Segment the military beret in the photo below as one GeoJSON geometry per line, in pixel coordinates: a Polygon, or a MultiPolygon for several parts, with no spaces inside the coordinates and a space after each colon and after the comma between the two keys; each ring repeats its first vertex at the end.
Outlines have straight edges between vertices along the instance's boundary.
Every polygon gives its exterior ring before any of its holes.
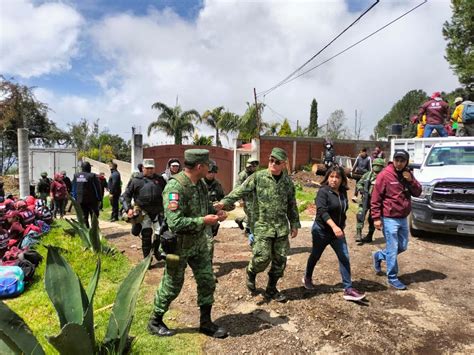
{"type": "Polygon", "coordinates": [[[193,164],[208,164],[210,163],[209,158],[209,151],[205,149],[189,149],[184,152],[184,157],[186,162],[193,164]]]}
{"type": "Polygon", "coordinates": [[[277,147],[276,147],[274,148],[273,148],[270,155],[276,159],[282,161],[286,161],[287,159],[287,154],[285,150],[281,148],[277,147]]]}

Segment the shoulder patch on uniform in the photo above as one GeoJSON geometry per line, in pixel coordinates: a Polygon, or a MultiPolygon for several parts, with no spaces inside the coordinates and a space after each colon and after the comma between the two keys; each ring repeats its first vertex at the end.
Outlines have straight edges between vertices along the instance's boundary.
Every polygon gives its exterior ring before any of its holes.
{"type": "Polygon", "coordinates": [[[174,200],[173,200],[169,202],[168,207],[169,210],[173,211],[177,210],[179,206],[178,205],[178,201],[174,200]]]}
{"type": "Polygon", "coordinates": [[[179,199],[179,194],[177,193],[169,193],[168,195],[168,199],[171,201],[178,201],[179,199]]]}

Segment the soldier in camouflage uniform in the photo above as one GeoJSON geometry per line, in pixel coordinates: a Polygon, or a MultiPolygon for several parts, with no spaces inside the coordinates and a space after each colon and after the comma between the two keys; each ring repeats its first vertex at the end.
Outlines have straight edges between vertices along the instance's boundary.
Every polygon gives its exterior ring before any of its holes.
{"type": "MultiPolygon", "coordinates": [[[[239,217],[234,220],[238,225],[240,229],[244,230],[248,236],[252,234],[252,218],[251,214],[254,197],[252,193],[248,195],[243,197],[243,198],[245,217],[239,217]],[[246,224],[245,229],[243,224],[244,222],[246,224]]],[[[259,161],[254,158],[249,158],[246,164],[246,169],[239,173],[237,182],[234,188],[235,188],[243,184],[246,179],[253,174],[254,174],[259,165],[259,161]]]]}
{"type": "MultiPolygon", "coordinates": [[[[215,161],[211,160],[210,163],[208,172],[204,180],[208,189],[209,200],[211,204],[215,202],[220,201],[225,195],[223,188],[221,184],[215,177],[215,176],[218,171],[218,167],[215,161]]],[[[217,234],[219,229],[219,223],[212,225],[212,233],[209,237],[209,246],[211,258],[211,262],[213,261],[214,245],[214,238],[217,234]]]]}
{"type": "Polygon", "coordinates": [[[269,160],[268,169],[259,171],[252,175],[240,186],[235,189],[215,206],[217,209],[228,207],[241,198],[249,194],[253,194],[254,200],[252,215],[254,226],[255,242],[253,246],[253,256],[247,268],[247,286],[252,293],[256,291],[255,279],[257,274],[264,271],[271,262],[268,283],[265,293],[266,297],[282,302],[287,298],[277,290],[276,286],[278,281],[283,275],[286,265],[289,242],[288,236],[291,227],[291,238],[297,237],[299,227],[301,227],[296,202],[294,185],[285,170],[287,157],[286,152],[280,148],[273,148],[269,160]]]}
{"type": "Polygon", "coordinates": [[[185,151],[185,170],[173,176],[167,184],[163,193],[163,202],[166,220],[170,230],[176,235],[176,250],[172,253],[179,256],[179,263],[172,268],[167,262],[154,302],[154,311],[147,328],[151,333],[160,336],[170,336],[176,334],[163,323],[163,315],[168,310],[171,303],[179,294],[183,284],[185,271],[188,263],[192,270],[197,284],[197,302],[200,307],[200,332],[218,338],[225,338],[228,332],[211,321],[211,311],[214,300],[215,283],[208,246],[208,235],[211,226],[226,218],[225,212],[221,211],[216,213],[209,201],[207,188],[203,180],[209,170],[209,151],[201,149],[190,149],[185,151]]]}
{"type": "Polygon", "coordinates": [[[361,196],[356,217],[357,218],[356,235],[356,243],[359,245],[372,242],[374,232],[375,232],[374,222],[370,213],[370,201],[377,174],[385,168],[385,161],[381,158],[376,158],[372,164],[372,170],[364,174],[358,182],[356,186],[356,191],[360,192],[361,196]],[[369,228],[368,234],[362,238],[362,232],[366,214],[369,214],[368,218],[369,228]]]}

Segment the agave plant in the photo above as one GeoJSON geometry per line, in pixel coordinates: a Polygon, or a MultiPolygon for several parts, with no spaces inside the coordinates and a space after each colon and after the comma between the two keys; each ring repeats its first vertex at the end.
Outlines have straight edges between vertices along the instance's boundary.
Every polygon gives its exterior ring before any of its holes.
{"type": "MultiPolygon", "coordinates": [[[[139,289],[151,261],[151,255],[138,264],[128,275],[122,283],[119,288],[109,321],[106,337],[99,345],[96,341],[94,330],[93,309],[93,300],[99,279],[101,267],[100,259],[98,259],[95,271],[85,291],[79,279],[65,259],[60,255],[58,249],[50,246],[48,252],[46,264],[45,283],[46,290],[56,310],[60,323],[61,331],[58,335],[46,337],[48,341],[62,354],[78,355],[111,353],[122,354],[126,353],[130,344],[128,336],[134,313],[139,289]]],[[[24,321],[2,302],[0,308],[0,354],[20,353],[40,355],[45,352],[24,321]]]]}
{"type": "Polygon", "coordinates": [[[116,252],[115,250],[109,246],[103,243],[103,238],[100,232],[98,217],[94,214],[92,214],[91,221],[91,227],[89,228],[85,225],[85,221],[80,207],[75,200],[71,199],[77,211],[81,211],[77,213],[77,220],[73,219],[66,219],[67,223],[73,228],[74,234],[79,236],[85,248],[91,250],[96,253],[103,253],[107,254],[116,252]]]}

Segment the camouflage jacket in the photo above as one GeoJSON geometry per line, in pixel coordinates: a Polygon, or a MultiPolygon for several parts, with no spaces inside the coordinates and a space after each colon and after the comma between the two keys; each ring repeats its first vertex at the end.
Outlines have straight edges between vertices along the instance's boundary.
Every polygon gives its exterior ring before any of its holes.
{"type": "Polygon", "coordinates": [[[285,236],[289,234],[289,227],[295,229],[301,227],[296,202],[294,185],[289,176],[284,172],[277,182],[268,170],[262,170],[253,174],[241,185],[235,189],[221,201],[227,207],[248,194],[253,194],[254,198],[254,202],[252,208],[252,216],[254,224],[254,233],[257,237],[259,235],[272,236],[285,236]]]}
{"type": "Polygon", "coordinates": [[[220,182],[216,179],[209,181],[205,179],[203,179],[208,189],[209,202],[213,202],[220,201],[225,195],[223,188],[220,182]]]}
{"type": "MultiPolygon", "coordinates": [[[[248,223],[252,231],[253,229],[253,218],[252,213],[254,201],[254,193],[250,193],[242,197],[242,199],[244,202],[244,211],[248,219],[248,223]]],[[[243,184],[243,183],[248,177],[253,175],[256,172],[250,173],[246,171],[248,170],[244,170],[239,173],[237,182],[235,186],[235,188],[243,184]]]]}
{"type": "Polygon", "coordinates": [[[368,192],[369,195],[371,195],[374,187],[377,174],[373,171],[369,171],[365,173],[357,183],[356,188],[361,194],[364,194],[368,192]],[[369,191],[364,191],[366,181],[370,181],[369,187],[369,191]]]}
{"type": "Polygon", "coordinates": [[[163,204],[165,217],[170,230],[178,235],[195,236],[200,236],[210,233],[210,227],[205,225],[203,217],[216,212],[209,200],[207,186],[201,178],[195,185],[183,171],[171,177],[163,192],[163,204]]]}

